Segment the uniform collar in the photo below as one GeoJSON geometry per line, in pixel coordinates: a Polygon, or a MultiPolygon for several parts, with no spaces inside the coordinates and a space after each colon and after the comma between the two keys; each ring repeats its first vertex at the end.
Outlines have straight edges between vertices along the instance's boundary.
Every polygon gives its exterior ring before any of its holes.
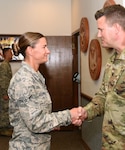
{"type": "Polygon", "coordinates": [[[123,49],[121,53],[117,53],[116,50],[111,58],[112,63],[114,60],[125,60],[125,48],[124,51],[123,49]]]}

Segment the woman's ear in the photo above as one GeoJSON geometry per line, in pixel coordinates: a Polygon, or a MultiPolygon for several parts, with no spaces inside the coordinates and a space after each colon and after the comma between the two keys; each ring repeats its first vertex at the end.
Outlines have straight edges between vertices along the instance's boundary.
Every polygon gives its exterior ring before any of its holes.
{"type": "Polygon", "coordinates": [[[31,46],[28,46],[26,50],[27,55],[30,56],[28,55],[32,56],[32,51],[33,51],[31,46]]]}

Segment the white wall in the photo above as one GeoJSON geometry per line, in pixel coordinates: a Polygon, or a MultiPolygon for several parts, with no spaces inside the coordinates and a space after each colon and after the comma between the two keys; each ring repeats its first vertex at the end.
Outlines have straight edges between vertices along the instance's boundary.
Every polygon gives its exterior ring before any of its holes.
{"type": "MultiPolygon", "coordinates": [[[[88,18],[90,34],[89,43],[94,38],[96,38],[97,32],[97,28],[96,21],[94,17],[95,12],[99,9],[103,7],[105,0],[72,0],[72,32],[75,32],[80,26],[80,22],[82,17],[86,17],[88,18]]],[[[81,92],[87,95],[92,97],[99,88],[101,83],[104,70],[105,66],[106,63],[108,58],[112,55],[113,51],[110,51],[110,52],[104,49],[102,49],[102,64],[101,73],[99,79],[95,81],[92,80],[89,72],[88,55],[89,50],[89,46],[88,45],[88,49],[86,53],[81,52],[81,92]]],[[[115,0],[116,3],[123,4],[122,0],[115,0]]]]}
{"type": "Polygon", "coordinates": [[[0,34],[22,34],[23,32],[30,31],[37,31],[49,36],[54,35],[52,36],[61,35],[71,35],[71,0],[0,0],[0,34]]]}
{"type": "MultiPolygon", "coordinates": [[[[62,36],[71,35],[71,0],[0,0],[0,34],[21,34],[28,31],[33,31],[40,32],[45,35],[52,36],[62,36]]],[[[21,62],[13,62],[11,63],[13,74],[14,74],[20,66],[21,62]]]]}

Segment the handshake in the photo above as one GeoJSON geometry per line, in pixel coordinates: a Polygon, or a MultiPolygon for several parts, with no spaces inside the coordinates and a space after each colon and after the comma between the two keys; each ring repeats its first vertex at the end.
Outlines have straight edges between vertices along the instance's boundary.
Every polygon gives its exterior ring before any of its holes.
{"type": "Polygon", "coordinates": [[[83,107],[79,106],[78,108],[72,108],[70,111],[71,116],[71,120],[72,124],[76,126],[80,126],[82,123],[87,117],[87,113],[85,109],[83,107]]]}

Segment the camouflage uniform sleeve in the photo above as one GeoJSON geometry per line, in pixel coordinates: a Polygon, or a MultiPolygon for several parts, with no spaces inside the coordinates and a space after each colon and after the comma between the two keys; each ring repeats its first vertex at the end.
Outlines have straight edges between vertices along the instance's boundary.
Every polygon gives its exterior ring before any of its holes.
{"type": "Polygon", "coordinates": [[[71,122],[71,120],[70,115],[68,110],[66,110],[58,112],[47,114],[49,113],[41,113],[41,111],[39,110],[33,109],[35,110],[31,109],[34,111],[35,111],[34,116],[31,115],[32,112],[28,111],[27,107],[20,107],[20,112],[23,119],[26,125],[29,129],[31,131],[35,133],[44,133],[49,132],[53,130],[57,127],[62,126],[66,126],[70,124],[71,122]]]}
{"type": "Polygon", "coordinates": [[[103,114],[104,113],[104,109],[105,105],[106,97],[108,91],[109,75],[110,74],[109,69],[110,71],[109,67],[110,69],[111,60],[109,59],[106,65],[106,69],[105,69],[102,82],[101,86],[99,90],[95,95],[90,103],[84,107],[87,111],[88,116],[88,120],[90,120],[96,117],[97,116],[99,116],[103,114]]]}
{"type": "Polygon", "coordinates": [[[12,73],[10,65],[7,63],[5,63],[3,62],[0,67],[0,79],[1,93],[3,95],[7,95],[8,85],[9,87],[10,80],[12,77],[12,73]]]}
{"type": "Polygon", "coordinates": [[[104,73],[102,82],[101,86],[99,90],[95,95],[90,103],[86,106],[85,105],[85,110],[86,108],[88,116],[88,120],[90,120],[96,117],[97,116],[99,116],[103,114],[104,112],[105,103],[108,90],[109,90],[108,87],[109,89],[108,85],[109,87],[109,80],[111,79],[109,79],[111,72],[112,60],[114,59],[114,55],[109,58],[111,59],[108,59],[107,64],[106,64],[104,73]]]}
{"type": "MultiPolygon", "coordinates": [[[[71,118],[69,110],[66,110],[57,112],[49,113],[45,111],[47,110],[43,107],[47,107],[45,105],[41,106],[35,105],[33,106],[30,101],[27,103],[25,103],[25,102],[20,105],[19,110],[24,121],[26,125],[29,129],[31,131],[37,133],[44,133],[49,132],[53,130],[57,127],[62,126],[66,126],[70,124],[71,124],[71,118]],[[23,104],[23,108],[22,106],[23,104]]],[[[30,100],[32,101],[31,98],[30,100]]],[[[50,107],[49,105],[48,107],[50,107]]]]}
{"type": "Polygon", "coordinates": [[[90,120],[96,117],[97,116],[99,116],[103,114],[104,112],[104,107],[105,99],[105,95],[103,89],[104,91],[103,83],[99,91],[98,90],[98,94],[97,92],[91,102],[84,107],[87,112],[87,117],[88,115],[87,120],[90,120]]]}

